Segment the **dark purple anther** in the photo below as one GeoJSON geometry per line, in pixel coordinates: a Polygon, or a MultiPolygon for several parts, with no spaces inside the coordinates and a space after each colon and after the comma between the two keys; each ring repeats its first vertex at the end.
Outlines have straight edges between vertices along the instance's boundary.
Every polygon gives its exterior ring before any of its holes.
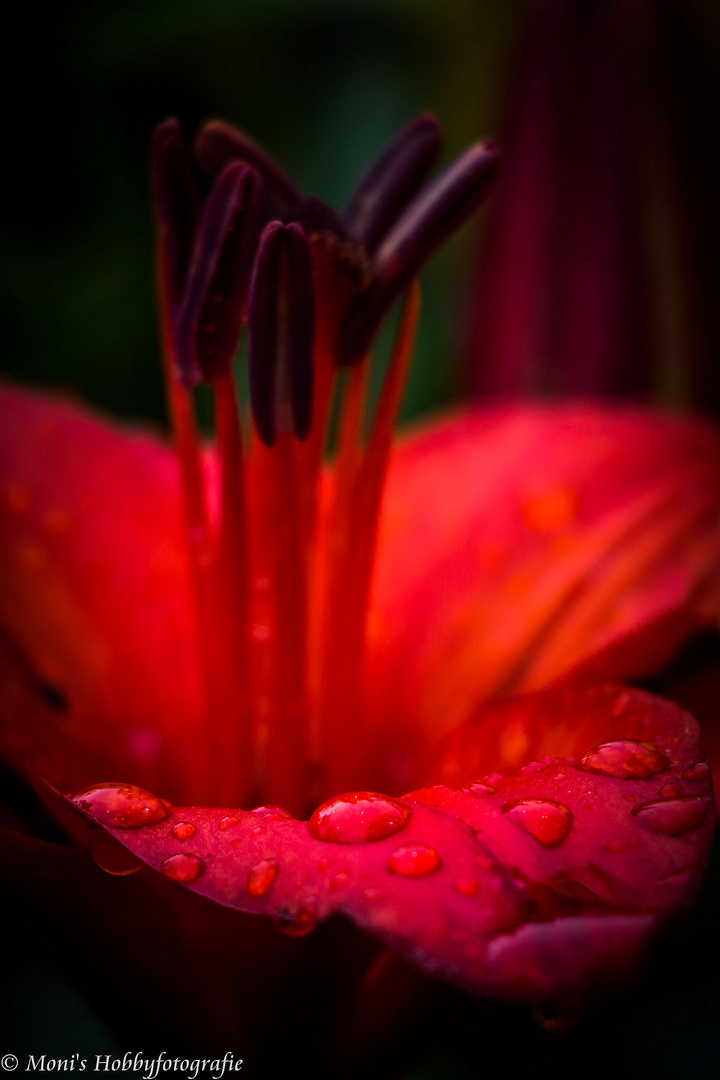
{"type": "Polygon", "coordinates": [[[357,362],[365,355],[382,320],[395,299],[414,278],[441,243],[467,219],[485,198],[494,179],[500,155],[494,143],[479,143],[468,149],[416,197],[386,234],[373,259],[373,283],[351,302],[342,322],[338,345],[338,364],[347,365],[357,362]]]}
{"type": "Polygon", "coordinates": [[[429,115],[416,118],[384,149],[359,182],[351,196],[343,216],[347,230],[362,242],[368,253],[372,254],[403,208],[419,189],[426,174],[439,155],[442,145],[442,136],[436,120],[429,115]]]}
{"type": "Polygon", "coordinates": [[[197,227],[182,298],[176,308],[174,322],[174,338],[179,377],[185,386],[191,387],[202,381],[210,382],[227,371],[237,347],[243,317],[253,244],[254,200],[257,194],[258,176],[252,168],[238,162],[234,162],[225,167],[217,179],[205,203],[197,227]]]}
{"type": "Polygon", "coordinates": [[[285,218],[293,216],[304,199],[302,192],[271,157],[245,134],[223,121],[213,120],[203,126],[194,140],[194,151],[200,164],[213,177],[232,161],[241,161],[253,167],[262,178],[266,212],[269,216],[285,218]]]}
{"type": "Polygon", "coordinates": [[[165,278],[163,286],[171,303],[177,302],[181,295],[191,254],[193,237],[198,216],[200,199],[188,154],[178,121],[173,117],[158,125],[154,133],[152,149],[153,183],[162,259],[165,278]]]}
{"type": "Polygon", "coordinates": [[[275,221],[267,225],[262,236],[251,283],[248,319],[250,395],[253,415],[260,438],[268,446],[272,446],[278,435],[291,433],[303,440],[309,433],[312,415],[314,330],[315,326],[315,296],[314,273],[310,244],[302,228],[294,223],[287,225],[275,221]]]}

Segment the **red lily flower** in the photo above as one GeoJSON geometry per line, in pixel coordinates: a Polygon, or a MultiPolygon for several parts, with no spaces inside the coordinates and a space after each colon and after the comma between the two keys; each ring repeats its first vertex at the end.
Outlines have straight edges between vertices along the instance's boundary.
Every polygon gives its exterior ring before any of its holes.
{"type": "MultiPolygon", "coordinates": [[[[695,897],[713,832],[710,777],[693,719],[672,704],[603,681],[642,674],[663,661],[690,632],[713,621],[720,601],[720,440],[712,429],[677,419],[586,407],[478,411],[445,420],[391,449],[391,434],[418,315],[417,289],[410,288],[377,407],[365,426],[367,350],[386,311],[440,240],[479,204],[495,168],[496,152],[481,143],[420,192],[439,140],[434,122],[423,118],[401,134],[361,182],[344,218],[304,199],[265,154],[225,126],[209,125],[196,145],[215,178],[201,210],[177,125],[162,125],[155,143],[163,333],[176,450],[148,436],[117,431],[72,405],[6,389],[0,398],[4,573],[0,577],[3,678],[1,753],[29,777],[71,833],[89,819],[91,851],[110,874],[126,874],[144,865],[235,913],[190,904],[177,922],[192,934],[214,917],[256,964],[260,934],[263,994],[290,953],[236,912],[271,915],[292,935],[303,935],[334,913],[345,915],[427,971],[474,990],[533,1002],[581,994],[629,969],[663,920],[695,897]],[[252,433],[245,439],[230,366],[247,306],[252,433]],[[216,407],[216,444],[205,453],[195,435],[190,387],[210,382],[216,407]],[[333,466],[322,466],[331,396],[339,377],[342,391],[333,466]]],[[[63,876],[63,858],[10,835],[5,837],[6,864],[47,857],[46,874],[63,876]]],[[[180,895],[155,875],[144,875],[153,898],[180,895]]]]}

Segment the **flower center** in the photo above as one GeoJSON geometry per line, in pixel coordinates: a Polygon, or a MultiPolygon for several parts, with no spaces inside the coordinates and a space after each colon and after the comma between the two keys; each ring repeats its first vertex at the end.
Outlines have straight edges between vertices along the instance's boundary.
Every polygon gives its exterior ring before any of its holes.
{"type": "Polygon", "coordinates": [[[333,792],[361,783],[363,741],[362,695],[366,626],[380,510],[393,430],[409,365],[419,308],[416,274],[434,249],[483,199],[495,170],[498,153],[488,144],[475,145],[421,192],[419,187],[440,146],[436,122],[423,116],[403,131],[361,180],[342,218],[319,201],[306,199],[272,160],[242,134],[216,122],[205,126],[194,144],[199,160],[215,178],[204,202],[198,197],[192,164],[175,120],[159,126],[153,147],[158,226],[158,272],[165,376],[184,493],[188,553],[206,714],[182,738],[192,751],[191,797],[199,802],[242,806],[279,801],[300,814],[333,792]],[[369,354],[374,336],[392,303],[404,293],[405,300],[377,406],[370,412],[367,399],[369,354]],[[192,391],[202,382],[213,388],[216,451],[209,463],[198,436],[192,391]],[[248,323],[249,403],[239,400],[232,365],[243,324],[248,323]]]}

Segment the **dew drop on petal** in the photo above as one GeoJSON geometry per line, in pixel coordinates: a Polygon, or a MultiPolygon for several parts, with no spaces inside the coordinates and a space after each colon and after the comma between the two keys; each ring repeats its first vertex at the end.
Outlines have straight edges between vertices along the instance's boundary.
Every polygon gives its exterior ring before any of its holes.
{"type": "Polygon", "coordinates": [[[461,895],[468,897],[473,897],[477,892],[479,888],[479,883],[476,879],[464,877],[456,879],[453,883],[453,889],[461,895]]]}
{"type": "Polygon", "coordinates": [[[363,890],[363,898],[368,904],[376,903],[383,898],[383,892],[381,889],[374,887],[369,887],[363,890]]]}
{"type": "Polygon", "coordinates": [[[257,897],[261,897],[265,895],[278,873],[278,864],[276,859],[272,858],[261,860],[261,861],[254,865],[248,874],[246,885],[246,890],[250,896],[257,897]]]}
{"type": "Polygon", "coordinates": [[[631,740],[617,740],[596,745],[586,752],[577,763],[578,768],[593,773],[621,778],[646,779],[668,768],[670,760],[652,745],[631,740]]]}
{"type": "Polygon", "coordinates": [[[545,846],[552,847],[561,843],[569,834],[572,824],[572,812],[562,804],[549,800],[528,799],[519,801],[503,808],[503,812],[519,827],[545,846]]]}
{"type": "Polygon", "coordinates": [[[552,779],[555,781],[563,781],[567,779],[567,773],[563,772],[559,772],[554,775],[552,779]]]}
{"type": "Polygon", "coordinates": [[[196,834],[196,828],[194,824],[190,822],[183,821],[176,824],[172,829],[172,833],[175,838],[179,840],[187,840],[196,834]]]}
{"type": "Polygon", "coordinates": [[[634,812],[635,820],[649,832],[660,835],[679,836],[694,830],[702,824],[711,805],[711,798],[693,796],[650,803],[640,806],[634,812]]]}
{"type": "Polygon", "coordinates": [[[327,842],[353,844],[360,844],[378,841],[396,833],[405,827],[412,814],[410,809],[397,801],[373,792],[359,791],[336,796],[325,802],[314,811],[308,823],[308,830],[315,839],[327,842]]]}
{"type": "Polygon", "coordinates": [[[142,861],[129,851],[112,836],[99,826],[90,824],[88,831],[88,847],[91,855],[96,864],[104,871],[115,876],[127,876],[140,870],[143,865],[142,861]]]}
{"type": "Polygon", "coordinates": [[[484,855],[479,855],[474,858],[474,864],[484,871],[489,871],[495,868],[496,865],[493,859],[484,855]]]}
{"type": "Polygon", "coordinates": [[[314,930],[318,923],[317,912],[317,900],[312,896],[305,899],[295,915],[290,918],[276,918],[276,923],[281,931],[289,937],[303,937],[314,930]]]}
{"type": "Polygon", "coordinates": [[[629,851],[634,845],[630,842],[618,839],[607,842],[603,846],[604,850],[610,853],[619,853],[629,851]]]}
{"type": "Polygon", "coordinates": [[[82,790],[71,797],[73,803],[105,826],[119,828],[135,829],[159,823],[170,816],[171,810],[165,802],[143,789],[133,785],[113,783],[102,783],[82,790]]]}
{"type": "Polygon", "coordinates": [[[441,864],[441,858],[432,847],[422,844],[407,844],[397,849],[390,858],[388,862],[388,870],[395,874],[410,877],[421,877],[436,871],[441,864]]]}
{"type": "Polygon", "coordinates": [[[333,879],[330,887],[332,892],[337,892],[347,884],[350,879],[350,874],[346,871],[340,871],[333,879]]]}
{"type": "Polygon", "coordinates": [[[269,804],[267,805],[260,805],[253,808],[251,812],[263,817],[290,819],[294,816],[288,810],[278,805],[269,804]]]}
{"type": "Polygon", "coordinates": [[[234,827],[237,825],[239,820],[237,816],[229,815],[221,819],[218,825],[219,830],[225,831],[234,827]]]}
{"type": "Polygon", "coordinates": [[[695,764],[684,771],[682,775],[685,780],[706,780],[709,776],[710,772],[709,765],[705,762],[700,761],[695,764]]]}
{"type": "Polygon", "coordinates": [[[675,798],[682,793],[682,787],[678,784],[670,783],[663,786],[658,793],[660,797],[665,799],[670,798],[675,798]]]}
{"type": "Polygon", "coordinates": [[[477,784],[472,784],[468,790],[474,794],[482,796],[483,795],[487,795],[494,794],[495,790],[492,786],[482,783],[475,783],[477,784]]]}
{"type": "Polygon", "coordinates": [[[201,876],[205,869],[205,862],[196,855],[182,853],[178,853],[166,859],[161,866],[161,872],[174,881],[181,884],[188,884],[193,882],[201,876]]]}

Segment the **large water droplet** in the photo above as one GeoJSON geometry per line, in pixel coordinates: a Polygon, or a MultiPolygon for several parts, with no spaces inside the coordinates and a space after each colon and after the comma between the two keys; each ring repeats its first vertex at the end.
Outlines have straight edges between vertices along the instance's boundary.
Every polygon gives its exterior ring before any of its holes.
{"type": "Polygon", "coordinates": [[[159,823],[169,817],[171,812],[166,803],[143,789],[133,785],[113,783],[102,783],[82,790],[71,797],[74,804],[91,815],[100,823],[109,827],[135,829],[159,823]]]}
{"type": "Polygon", "coordinates": [[[97,865],[109,874],[116,876],[126,876],[134,873],[141,869],[143,865],[142,861],[129,851],[112,836],[99,826],[91,824],[88,830],[88,845],[91,856],[97,865]]]}
{"type": "Polygon", "coordinates": [[[572,824],[572,813],[568,808],[559,803],[549,800],[526,799],[503,807],[503,812],[518,826],[545,846],[552,847],[561,843],[569,834],[572,824]]]}
{"type": "Polygon", "coordinates": [[[196,828],[194,824],[190,822],[183,821],[178,823],[173,827],[172,832],[174,837],[179,840],[187,840],[196,834],[196,828]]]}
{"type": "Polygon", "coordinates": [[[271,858],[259,861],[249,872],[246,883],[246,889],[249,894],[254,897],[261,897],[265,895],[278,873],[278,864],[276,859],[271,858]]]}
{"type": "Polygon", "coordinates": [[[617,740],[596,745],[586,752],[578,762],[577,767],[589,772],[625,779],[629,778],[646,779],[668,768],[670,760],[652,745],[631,740],[617,740]]]}
{"type": "Polygon", "coordinates": [[[472,784],[468,790],[474,794],[481,796],[495,794],[495,789],[491,786],[480,782],[478,783],[472,784]]]}
{"type": "Polygon", "coordinates": [[[166,859],[161,866],[161,870],[168,877],[179,884],[188,884],[193,882],[201,876],[205,869],[205,862],[196,855],[182,853],[178,853],[166,859]]]}
{"type": "Polygon", "coordinates": [[[681,785],[674,783],[668,783],[663,786],[657,794],[664,799],[675,798],[681,794],[682,790],[681,785]]]}
{"type": "Polygon", "coordinates": [[[635,820],[651,833],[669,836],[679,836],[694,830],[703,823],[711,804],[711,799],[707,797],[697,797],[693,796],[649,803],[639,807],[634,812],[635,820]]]}
{"type": "Polygon", "coordinates": [[[233,828],[238,824],[239,818],[233,815],[228,815],[221,819],[218,826],[219,830],[224,831],[233,828]]]}
{"type": "Polygon", "coordinates": [[[388,870],[395,874],[412,877],[421,877],[433,872],[441,865],[441,858],[432,847],[422,844],[408,844],[397,849],[390,858],[388,862],[388,870]]]}
{"type": "Polygon", "coordinates": [[[327,842],[357,844],[379,841],[403,829],[411,817],[412,810],[397,801],[373,792],[359,791],[336,796],[324,803],[314,811],[308,823],[308,828],[313,838],[327,842]]]}

